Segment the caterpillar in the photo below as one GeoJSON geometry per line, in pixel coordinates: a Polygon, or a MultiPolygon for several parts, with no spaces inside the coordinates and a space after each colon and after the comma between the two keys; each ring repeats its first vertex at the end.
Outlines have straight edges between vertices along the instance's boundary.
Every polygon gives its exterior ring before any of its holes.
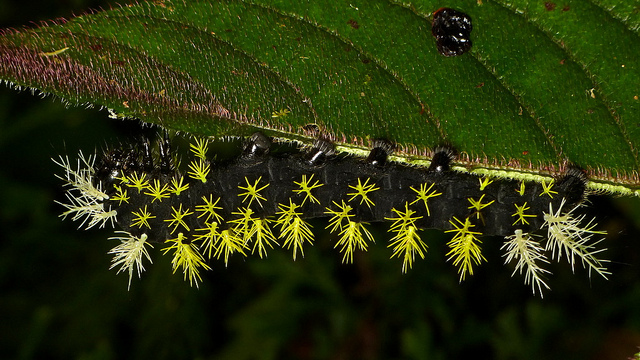
{"type": "Polygon", "coordinates": [[[580,211],[587,195],[587,178],[579,168],[571,167],[562,175],[540,183],[487,177],[451,170],[457,152],[450,146],[435,147],[429,166],[413,166],[388,160],[395,146],[388,140],[374,140],[367,158],[337,153],[333,144],[320,138],[305,149],[292,148],[276,149],[271,139],[259,132],[244,140],[241,153],[231,159],[213,160],[207,139],[196,138],[191,142],[187,162],[180,161],[166,135],[153,146],[149,140],[105,151],[101,156],[80,154],[75,163],[63,156],[54,161],[65,170],[58,177],[65,182],[67,202],[58,202],[66,208],[61,216],[79,220],[84,228],[111,226],[121,228],[112,239],[120,243],[109,252],[114,255],[112,266],[129,273],[129,287],[135,270],[141,276],[144,260],[151,262],[149,248],[163,243],[162,253],[171,254],[174,273],[180,269],[193,286],[201,281],[200,270],[209,270],[208,260],[216,258],[228,263],[231,256],[265,256],[278,245],[292,251],[293,259],[304,256],[304,249],[314,243],[314,232],[308,220],[314,218],[328,218],[327,228],[336,238],[335,246],[343,256],[343,262],[352,263],[355,251],[366,251],[376,240],[368,228],[372,222],[388,222],[388,246],[392,258],[401,258],[403,273],[409,270],[417,257],[424,258],[429,243],[420,237],[422,229],[435,228],[450,234],[447,257],[457,269],[461,281],[485,260],[481,251],[483,235],[504,236],[505,263],[512,263],[533,291],[542,294],[549,271],[543,267],[552,259],[566,258],[572,267],[578,262],[606,278],[609,273],[597,257],[604,232],[596,230],[595,220],[587,221],[580,211]]]}

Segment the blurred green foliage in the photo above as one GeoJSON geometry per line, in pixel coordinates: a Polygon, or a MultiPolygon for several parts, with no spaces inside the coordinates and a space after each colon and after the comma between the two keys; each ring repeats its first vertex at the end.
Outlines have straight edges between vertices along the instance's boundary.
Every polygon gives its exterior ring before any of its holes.
{"type": "MultiPolygon", "coordinates": [[[[111,258],[106,253],[114,244],[106,240],[112,233],[97,229],[79,231],[74,223],[57,218],[62,209],[53,202],[64,198],[51,158],[63,154],[74,155],[80,149],[87,152],[140,133],[138,122],[108,120],[106,112],[94,109],[66,108],[58,101],[0,87],[0,293],[0,353],[3,358],[30,359],[376,359],[444,359],[467,358],[521,359],[618,359],[632,356],[640,343],[640,200],[592,197],[594,211],[602,228],[609,231],[606,256],[610,259],[611,279],[589,278],[581,268],[573,275],[567,263],[551,264],[550,292],[542,299],[533,296],[520,277],[511,278],[512,267],[502,265],[500,238],[484,238],[483,251],[489,262],[479,267],[476,274],[460,285],[455,268],[445,260],[447,236],[436,230],[423,234],[430,248],[425,260],[418,261],[407,275],[401,275],[401,261],[389,259],[390,251],[381,239],[366,254],[357,254],[354,265],[342,265],[332,239],[320,230],[327,224],[323,220],[312,224],[319,232],[315,246],[305,250],[305,258],[294,262],[288,252],[272,250],[266,260],[233,258],[228,267],[215,261],[198,289],[189,287],[180,274],[171,275],[170,258],[160,256],[159,245],[151,252],[155,261],[127,293],[127,277],[108,270],[111,258]]],[[[2,0],[0,4],[0,26],[15,26],[68,14],[101,5],[98,1],[35,1],[28,4],[2,0]]],[[[387,239],[381,226],[375,238],[387,239]]]]}

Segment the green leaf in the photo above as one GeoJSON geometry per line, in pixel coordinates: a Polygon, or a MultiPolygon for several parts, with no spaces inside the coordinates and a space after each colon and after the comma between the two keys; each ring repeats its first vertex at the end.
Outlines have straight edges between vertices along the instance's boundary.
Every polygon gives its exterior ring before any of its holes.
{"type": "Polygon", "coordinates": [[[318,127],[344,151],[364,154],[372,138],[386,138],[399,143],[396,160],[419,163],[429,158],[431,148],[449,143],[462,153],[456,170],[533,180],[560,173],[569,162],[588,170],[592,188],[630,194],[640,187],[638,151],[640,144],[640,87],[639,2],[619,0],[549,2],[465,0],[446,4],[434,1],[338,1],[334,0],[176,1],[158,0],[71,19],[64,23],[29,30],[7,31],[0,37],[0,77],[18,87],[35,88],[75,104],[93,104],[109,108],[115,116],[135,118],[185,132],[214,136],[245,135],[258,130],[276,137],[295,140],[313,140],[318,127]],[[439,55],[431,31],[432,13],[443,5],[453,6],[473,18],[472,51],[452,58],[439,55]]]}

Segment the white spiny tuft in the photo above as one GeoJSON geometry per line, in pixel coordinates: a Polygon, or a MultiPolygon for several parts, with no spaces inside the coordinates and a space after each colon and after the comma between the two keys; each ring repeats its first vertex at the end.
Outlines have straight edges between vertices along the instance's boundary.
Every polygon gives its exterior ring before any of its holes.
{"type": "Polygon", "coordinates": [[[117,236],[109,238],[109,240],[121,240],[120,244],[109,251],[108,253],[115,255],[112,261],[111,270],[115,267],[121,266],[117,273],[118,274],[128,269],[129,277],[129,283],[128,288],[130,288],[134,268],[136,267],[139,279],[144,268],[142,262],[144,256],[152,263],[148,250],[145,246],[146,245],[153,247],[147,240],[147,234],[142,234],[139,238],[127,232],[123,231],[117,231],[116,234],[123,234],[123,236],[117,236]]]}
{"type": "Polygon", "coordinates": [[[606,249],[596,249],[596,245],[604,239],[593,241],[592,239],[594,235],[603,235],[607,232],[593,230],[597,225],[592,218],[585,226],[580,225],[585,221],[585,215],[574,217],[573,212],[575,208],[563,214],[562,209],[565,203],[564,198],[557,211],[554,212],[552,204],[549,204],[549,212],[544,214],[544,223],[542,227],[548,227],[546,250],[552,250],[552,259],[560,260],[564,252],[573,270],[576,258],[580,258],[584,267],[588,269],[590,276],[592,270],[606,279],[606,275],[610,274],[602,264],[605,260],[599,260],[595,256],[606,249]]]}
{"type": "Polygon", "coordinates": [[[86,230],[98,224],[103,228],[106,223],[110,221],[113,227],[117,213],[115,210],[105,209],[103,201],[110,197],[102,190],[101,183],[94,180],[95,169],[94,167],[96,156],[85,157],[81,151],[75,168],[72,167],[69,158],[61,156],[58,161],[53,162],[64,169],[64,175],[55,175],[65,182],[66,189],[66,196],[69,201],[68,203],[63,203],[55,201],[68,209],[60,216],[64,218],[71,215],[73,221],[82,220],[80,227],[86,226],[86,230]]]}
{"type": "Polygon", "coordinates": [[[64,176],[57,175],[57,177],[66,182],[65,186],[71,186],[71,188],[80,192],[81,196],[91,198],[100,201],[108,199],[108,195],[102,191],[100,184],[94,185],[95,164],[96,156],[85,157],[83,153],[80,150],[75,171],[71,166],[69,158],[60,156],[60,161],[54,160],[54,163],[62,167],[65,171],[64,176]]]}
{"type": "Polygon", "coordinates": [[[109,206],[109,210],[105,210],[103,205],[103,212],[95,213],[92,217],[91,222],[88,226],[87,229],[97,224],[100,224],[99,228],[103,228],[109,220],[112,228],[115,227],[115,221],[117,214],[117,210],[112,210],[109,206]]]}
{"type": "Polygon", "coordinates": [[[544,249],[540,246],[539,242],[535,241],[532,235],[521,230],[517,229],[514,234],[506,237],[506,241],[501,248],[501,250],[506,248],[506,253],[502,256],[506,256],[505,264],[510,262],[515,259],[517,261],[512,276],[517,272],[521,274],[525,270],[525,284],[531,284],[533,293],[536,294],[536,287],[542,298],[542,287],[549,289],[549,287],[542,278],[543,274],[549,274],[549,271],[540,267],[540,263],[548,263],[548,261],[543,253],[544,249]]]}
{"type": "Polygon", "coordinates": [[[72,214],[72,221],[83,220],[79,227],[80,228],[86,225],[85,229],[89,229],[98,224],[100,224],[101,229],[109,220],[113,228],[115,224],[115,218],[118,213],[114,210],[106,211],[104,208],[104,204],[89,198],[77,196],[68,191],[66,195],[70,203],[56,202],[68,209],[60,215],[63,219],[72,214]]]}

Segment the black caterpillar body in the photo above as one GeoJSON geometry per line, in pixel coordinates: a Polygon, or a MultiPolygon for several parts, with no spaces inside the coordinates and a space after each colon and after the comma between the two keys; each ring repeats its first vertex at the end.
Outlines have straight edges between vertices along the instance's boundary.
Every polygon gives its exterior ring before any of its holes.
{"type": "Polygon", "coordinates": [[[318,139],[309,150],[272,151],[271,140],[258,132],[245,142],[242,154],[230,160],[213,161],[206,141],[198,139],[192,144],[187,166],[180,166],[166,136],[153,152],[149,141],[105,152],[101,159],[81,157],[76,171],[67,158],[58,163],[66,169],[69,204],[62,204],[69,210],[62,215],[84,220],[88,227],[116,223],[124,230],[118,238],[122,243],[114,249],[114,266],[119,265],[131,275],[135,266],[141,272],[143,256],[149,257],[146,246],[154,242],[174,244],[162,250],[174,252],[174,269],[183,268],[186,277],[197,284],[199,267],[207,269],[204,256],[229,259],[231,255],[258,251],[261,257],[276,243],[293,250],[294,259],[314,237],[306,219],[326,217],[346,262],[352,261],[354,250],[365,250],[374,239],[366,227],[370,222],[390,222],[392,257],[403,257],[403,271],[411,266],[416,254],[423,258],[428,246],[420,237],[418,230],[428,228],[440,229],[453,235],[448,257],[458,267],[462,280],[467,273],[472,274],[474,266],[485,260],[480,251],[481,235],[505,236],[508,262],[516,260],[516,271],[526,271],[525,282],[542,291],[544,270],[538,265],[547,262],[544,252],[550,252],[553,258],[565,256],[573,264],[578,257],[586,267],[603,275],[607,273],[597,258],[592,236],[599,233],[592,221],[583,226],[584,215],[575,215],[585,198],[587,178],[578,168],[571,168],[562,176],[542,182],[488,178],[451,170],[455,152],[451,147],[437,148],[428,167],[414,166],[388,161],[393,145],[389,141],[377,140],[367,158],[337,154],[332,143],[318,139]],[[544,250],[537,239],[547,237],[544,250]]]}
{"type": "MultiPolygon", "coordinates": [[[[310,161],[308,153],[288,153],[275,155],[245,156],[226,162],[213,164],[206,183],[191,181],[189,191],[162,201],[151,202],[148,196],[141,192],[131,192],[130,203],[118,206],[116,201],[106,200],[119,214],[117,221],[122,228],[129,228],[133,218],[132,212],[145,205],[158,217],[150,221],[151,229],[145,230],[152,240],[163,241],[170,236],[164,219],[170,218],[171,209],[181,204],[185,208],[193,209],[202,202],[202,197],[210,194],[221,199],[219,204],[222,208],[219,213],[225,220],[234,218],[233,211],[247,205],[239,194],[244,192],[238,188],[260,179],[259,185],[270,185],[260,192],[267,200],[260,203],[253,203],[251,207],[259,217],[275,217],[279,204],[287,204],[290,198],[301,205],[305,195],[293,193],[303,174],[320,181],[324,185],[312,191],[320,204],[307,201],[302,205],[301,210],[305,219],[330,216],[325,212],[334,203],[349,199],[354,191],[350,186],[365,181],[379,189],[370,193],[369,197],[374,205],[368,205],[357,198],[350,202],[354,210],[355,220],[362,222],[379,222],[393,216],[392,208],[401,209],[406,202],[410,203],[417,199],[415,189],[419,189],[421,184],[434,184],[432,190],[442,194],[427,200],[431,215],[427,217],[425,205],[421,201],[409,206],[423,216],[415,224],[420,228],[451,229],[450,220],[454,217],[461,219],[474,216],[479,219],[474,230],[486,235],[509,236],[517,229],[529,232],[539,230],[544,221],[542,213],[548,210],[550,202],[556,209],[565,198],[565,208],[572,208],[582,202],[585,186],[585,177],[577,168],[557,180],[552,189],[558,194],[545,195],[541,183],[526,182],[522,196],[518,191],[522,185],[517,181],[495,181],[480,190],[481,177],[448,170],[449,157],[447,149],[436,155],[440,163],[427,169],[386,162],[383,166],[375,165],[365,159],[352,156],[334,156],[317,164],[310,161]],[[540,214],[527,219],[529,224],[514,225],[514,205],[526,203],[530,209],[527,213],[540,214]],[[484,203],[495,202],[478,212],[470,208],[469,199],[479,199],[484,194],[484,203]],[[435,170],[438,166],[447,170],[435,170]]],[[[197,217],[190,217],[189,229],[204,228],[203,221],[197,217]]],[[[177,173],[169,173],[159,176],[163,182],[167,182],[177,173]]],[[[111,169],[126,174],[124,169],[111,169]]],[[[380,152],[379,146],[371,152],[380,152]]]]}

